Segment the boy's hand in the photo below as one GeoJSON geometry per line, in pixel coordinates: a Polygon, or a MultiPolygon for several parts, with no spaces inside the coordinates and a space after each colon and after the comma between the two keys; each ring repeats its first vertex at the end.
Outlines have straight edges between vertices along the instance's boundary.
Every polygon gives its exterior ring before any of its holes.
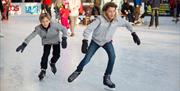
{"type": "Polygon", "coordinates": [[[23,42],[19,47],[18,45],[18,49],[17,47],[16,52],[22,51],[20,52],[22,53],[27,45],[27,44],[23,42]]]}
{"type": "Polygon", "coordinates": [[[67,48],[67,37],[62,37],[62,44],[61,44],[63,49],[67,48]]]}
{"type": "Polygon", "coordinates": [[[86,54],[87,53],[88,45],[88,40],[84,39],[82,41],[82,45],[81,49],[82,53],[86,54]]]}
{"type": "Polygon", "coordinates": [[[136,34],[135,32],[131,33],[132,36],[134,41],[137,45],[141,45],[139,44],[141,43],[139,38],[136,34]]]}

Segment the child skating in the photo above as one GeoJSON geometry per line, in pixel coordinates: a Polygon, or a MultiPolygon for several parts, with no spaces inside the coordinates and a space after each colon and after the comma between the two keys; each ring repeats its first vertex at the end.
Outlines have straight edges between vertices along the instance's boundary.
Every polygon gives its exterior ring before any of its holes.
{"type": "Polygon", "coordinates": [[[54,74],[58,71],[57,70],[55,65],[58,60],[60,56],[60,40],[59,35],[61,31],[63,33],[62,38],[62,43],[61,41],[62,48],[66,48],[67,46],[67,32],[66,28],[61,25],[57,23],[51,22],[51,19],[49,14],[47,13],[42,13],[39,18],[40,24],[35,27],[35,29],[24,41],[16,50],[18,53],[19,51],[23,52],[23,51],[29,42],[37,35],[39,35],[40,36],[42,40],[42,44],[44,48],[43,49],[43,57],[42,55],[40,66],[41,64],[41,71],[38,76],[40,81],[41,80],[44,78],[48,64],[48,57],[50,53],[51,48],[52,46],[53,52],[53,56],[50,61],[49,63],[51,68],[51,70],[54,74]]]}
{"type": "Polygon", "coordinates": [[[9,18],[9,10],[10,4],[10,0],[2,0],[3,8],[2,16],[1,20],[8,20],[9,18]]]}
{"type": "Polygon", "coordinates": [[[130,31],[134,41],[137,45],[140,45],[140,40],[136,34],[137,33],[133,32],[133,29],[130,23],[123,19],[119,16],[116,16],[116,10],[117,6],[116,4],[112,2],[107,2],[103,7],[103,14],[97,17],[85,30],[83,34],[84,38],[82,41],[82,47],[81,49],[82,53],[85,53],[85,57],[83,59],[77,67],[77,68],[68,78],[68,82],[71,82],[77,78],[81,73],[84,67],[90,60],[97,50],[98,48],[102,47],[107,52],[109,60],[108,61],[108,65],[104,74],[103,80],[103,84],[111,89],[115,89],[115,85],[111,80],[110,78],[112,73],[115,60],[115,53],[114,48],[112,42],[112,38],[114,34],[117,27],[125,27],[130,31]],[[88,48],[88,40],[91,34],[92,32],[92,39],[90,44],[88,48]]]}
{"type": "Polygon", "coordinates": [[[69,31],[70,25],[68,21],[69,20],[68,17],[69,19],[70,10],[68,9],[69,5],[68,3],[64,3],[62,8],[60,9],[59,13],[59,17],[62,17],[60,19],[61,23],[65,28],[66,26],[67,31],[68,29],[69,31]]]}

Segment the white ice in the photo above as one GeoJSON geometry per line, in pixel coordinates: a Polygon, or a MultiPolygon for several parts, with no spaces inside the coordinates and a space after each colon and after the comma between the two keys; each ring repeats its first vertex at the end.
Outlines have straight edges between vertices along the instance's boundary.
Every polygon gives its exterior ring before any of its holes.
{"type": "MultiPolygon", "coordinates": [[[[21,44],[26,37],[28,35],[33,31],[35,26],[39,23],[38,16],[12,16],[8,22],[0,22],[1,35],[5,36],[0,38],[0,91],[105,91],[102,80],[103,76],[107,63],[108,59],[107,55],[103,49],[99,49],[93,57],[88,65],[84,69],[82,73],[74,82],[70,83],[67,82],[67,78],[76,68],[76,67],[84,56],[80,51],[82,38],[82,33],[86,26],[79,25],[76,29],[76,36],[68,39],[68,48],[61,51],[61,56],[57,64],[57,68],[58,70],[56,75],[53,75],[50,69],[48,68],[46,77],[41,83],[38,79],[38,75],[40,71],[40,62],[42,54],[42,50],[41,39],[38,37],[36,37],[32,40],[23,53],[18,53],[14,50],[21,44]]],[[[125,28],[118,28],[114,37],[113,43],[115,48],[116,54],[116,60],[113,72],[111,77],[112,81],[116,84],[116,91],[180,91],[180,27],[180,23],[176,24],[172,22],[170,17],[160,17],[160,25],[159,29],[151,28],[153,29],[148,29],[149,16],[145,20],[145,25],[139,26],[135,26],[134,29],[140,37],[142,43],[139,47],[134,43],[130,34],[125,28]]],[[[48,58],[50,59],[52,55],[48,58]]]]}

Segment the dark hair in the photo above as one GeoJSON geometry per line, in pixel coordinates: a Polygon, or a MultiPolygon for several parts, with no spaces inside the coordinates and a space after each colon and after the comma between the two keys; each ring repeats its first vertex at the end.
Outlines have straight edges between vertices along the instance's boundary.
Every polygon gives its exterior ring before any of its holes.
{"type": "Polygon", "coordinates": [[[109,7],[114,7],[116,10],[117,6],[114,2],[108,2],[103,6],[102,10],[103,12],[108,10],[109,7]]]}
{"type": "Polygon", "coordinates": [[[51,18],[49,14],[47,13],[41,13],[39,17],[39,21],[41,22],[45,17],[49,19],[50,21],[51,19],[51,18]]]}

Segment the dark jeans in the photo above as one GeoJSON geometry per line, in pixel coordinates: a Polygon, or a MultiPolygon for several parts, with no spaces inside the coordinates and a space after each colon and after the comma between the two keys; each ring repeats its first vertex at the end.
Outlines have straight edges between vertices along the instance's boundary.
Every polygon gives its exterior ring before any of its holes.
{"type": "Polygon", "coordinates": [[[177,8],[176,17],[179,17],[180,11],[180,4],[177,4],[177,8]]]}
{"type": "Polygon", "coordinates": [[[52,52],[53,56],[51,59],[51,63],[56,63],[58,60],[60,56],[60,44],[49,45],[47,44],[45,45],[44,46],[43,52],[44,52],[42,57],[41,60],[41,64],[40,62],[41,66],[41,69],[47,69],[48,59],[48,57],[50,53],[51,47],[53,48],[53,54],[52,52]]]}
{"type": "Polygon", "coordinates": [[[155,18],[155,26],[157,27],[159,25],[159,21],[158,18],[159,14],[157,13],[159,13],[159,9],[152,9],[151,19],[150,22],[149,27],[151,27],[153,25],[154,21],[154,16],[155,18]]]}
{"type": "Polygon", "coordinates": [[[47,12],[47,14],[48,12],[51,17],[51,7],[50,7],[47,5],[41,4],[41,10],[46,10],[47,12]]]}
{"type": "MultiPolygon", "coordinates": [[[[115,60],[115,55],[114,48],[112,44],[112,42],[108,42],[110,43],[107,43],[103,46],[102,47],[104,48],[108,55],[109,61],[108,59],[108,63],[105,73],[105,75],[111,75],[113,68],[115,60]]],[[[101,47],[93,41],[92,40],[88,49],[88,51],[83,59],[80,63],[77,68],[77,71],[82,71],[84,67],[90,60],[97,50],[98,49],[101,47]]]]}

